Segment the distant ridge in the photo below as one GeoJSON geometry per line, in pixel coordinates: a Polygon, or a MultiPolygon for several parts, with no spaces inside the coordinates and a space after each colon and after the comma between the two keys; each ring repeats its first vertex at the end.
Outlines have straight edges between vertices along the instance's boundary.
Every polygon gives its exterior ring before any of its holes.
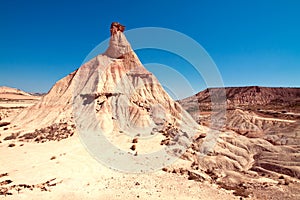
{"type": "MultiPolygon", "coordinates": [[[[278,105],[279,103],[287,105],[296,104],[300,104],[300,88],[292,87],[271,87],[249,86],[244,87],[225,87],[226,92],[227,106],[229,107],[241,105],[267,105],[274,104],[278,105]]],[[[200,92],[195,95],[186,98],[179,101],[181,105],[185,107],[192,102],[196,103],[200,106],[207,106],[211,103],[210,96],[213,95],[218,95],[223,88],[210,88],[200,92]]]]}
{"type": "Polygon", "coordinates": [[[16,88],[13,88],[5,86],[0,86],[0,94],[12,94],[21,95],[30,96],[32,95],[28,93],[16,88]]]}

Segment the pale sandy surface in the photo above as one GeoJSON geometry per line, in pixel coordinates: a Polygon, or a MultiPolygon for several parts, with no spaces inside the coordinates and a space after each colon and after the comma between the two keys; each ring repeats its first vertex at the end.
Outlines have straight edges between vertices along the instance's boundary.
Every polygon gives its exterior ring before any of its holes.
{"type": "MultiPolygon", "coordinates": [[[[231,194],[231,192],[205,182],[201,183],[187,180],[187,177],[161,171],[145,174],[136,174],[122,173],[108,168],[99,163],[90,156],[85,150],[77,136],[58,142],[49,142],[41,144],[35,143],[27,143],[15,142],[16,147],[8,147],[9,141],[0,144],[0,174],[8,173],[8,176],[1,177],[0,181],[8,179],[14,181],[8,185],[24,184],[35,185],[56,178],[52,183],[58,183],[54,186],[50,187],[50,191],[42,191],[36,187],[34,190],[24,189],[19,192],[12,190],[13,195],[7,196],[1,196],[2,199],[240,199],[231,194]],[[24,143],[24,147],[19,145],[24,143]],[[54,155],[56,158],[51,160],[54,155]]],[[[2,134],[1,139],[7,134],[2,134]]]]}

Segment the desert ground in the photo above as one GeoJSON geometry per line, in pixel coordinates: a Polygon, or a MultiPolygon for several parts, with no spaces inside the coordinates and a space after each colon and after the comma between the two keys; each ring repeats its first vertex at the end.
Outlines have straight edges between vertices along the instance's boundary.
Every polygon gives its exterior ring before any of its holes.
{"type": "MultiPolygon", "coordinates": [[[[1,157],[0,176],[1,198],[8,199],[124,199],[232,199],[298,199],[300,194],[299,187],[299,175],[298,171],[299,161],[299,144],[298,137],[299,129],[293,126],[299,122],[299,107],[290,108],[283,110],[284,107],[263,109],[259,108],[249,110],[247,105],[242,110],[240,104],[237,109],[229,108],[227,117],[232,121],[227,120],[224,137],[220,142],[222,148],[217,147],[214,153],[203,158],[203,163],[210,164],[212,168],[200,164],[201,170],[194,167],[195,163],[187,156],[180,159],[172,165],[151,173],[139,174],[125,173],[112,169],[96,161],[87,151],[82,144],[72,124],[60,124],[59,126],[46,129],[35,135],[23,136],[9,130],[9,125],[1,127],[0,146],[1,157]],[[245,131],[246,127],[252,127],[245,123],[260,124],[260,120],[269,125],[260,131],[267,130],[270,134],[263,134],[265,140],[272,142],[265,146],[261,141],[257,143],[263,149],[258,160],[247,158],[251,160],[248,170],[236,170],[243,161],[243,156],[250,157],[252,155],[243,155],[243,151],[233,150],[239,146],[243,148],[246,143],[236,144],[229,140],[240,140],[239,136],[245,135],[247,131],[252,134],[251,139],[256,132],[249,130],[245,131]],[[283,154],[275,148],[282,145],[282,137],[291,145],[285,145],[289,154],[283,154]],[[277,130],[287,130],[283,137],[273,132],[277,130]],[[221,167],[217,167],[218,160],[214,154],[218,154],[221,167]],[[297,140],[289,142],[289,136],[297,140]],[[222,158],[229,159],[226,163],[222,158]],[[236,161],[236,167],[231,166],[236,161]],[[264,151],[269,148],[273,150],[264,151]],[[294,167],[294,170],[287,170],[294,167]]],[[[1,94],[1,123],[5,122],[11,116],[16,115],[23,109],[39,101],[43,97],[37,96],[26,96],[18,94],[1,94]]],[[[201,122],[208,125],[210,112],[206,111],[200,111],[201,122]]],[[[182,102],[183,106],[188,106],[182,102]]]]}
{"type": "MultiPolygon", "coordinates": [[[[125,199],[218,199],[222,198],[229,199],[240,199],[232,195],[232,192],[221,188],[216,184],[212,184],[208,181],[198,181],[188,180],[188,174],[179,175],[161,170],[149,173],[141,174],[124,173],[111,169],[95,160],[87,151],[82,144],[74,128],[70,125],[61,124],[55,131],[59,132],[59,136],[49,134],[42,140],[36,140],[28,135],[25,137],[19,137],[20,135],[13,137],[8,137],[17,134],[6,129],[10,125],[1,127],[0,146],[1,157],[0,174],[0,191],[1,198],[8,199],[125,199]],[[60,137],[63,135],[67,137],[60,137]]],[[[1,108],[1,122],[4,122],[7,118],[17,114],[23,109],[35,102],[39,101],[40,97],[32,96],[26,96],[14,94],[1,94],[1,105],[5,105],[1,108]]],[[[187,164],[182,161],[178,161],[183,166],[187,164]]],[[[47,131],[51,132],[51,128],[47,131]]]]}

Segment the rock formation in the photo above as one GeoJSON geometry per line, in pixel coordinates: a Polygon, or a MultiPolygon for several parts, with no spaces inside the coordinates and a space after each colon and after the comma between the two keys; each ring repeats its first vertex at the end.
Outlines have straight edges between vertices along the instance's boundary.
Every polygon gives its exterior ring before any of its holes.
{"type": "MultiPolygon", "coordinates": [[[[246,190],[251,193],[255,193],[258,198],[263,198],[258,192],[262,186],[259,181],[259,177],[266,177],[277,182],[279,178],[285,180],[281,182],[277,184],[289,184],[290,179],[296,183],[299,181],[300,163],[300,150],[299,145],[300,139],[299,135],[300,125],[299,108],[300,92],[300,88],[277,88],[255,87],[242,87],[238,88],[226,88],[227,102],[228,105],[226,115],[225,125],[219,135],[218,142],[213,151],[208,156],[198,160],[195,159],[191,167],[199,170],[208,172],[213,181],[217,182],[221,187],[234,190],[242,196],[248,196],[246,190]]],[[[220,89],[219,88],[208,89],[178,102],[201,124],[209,126],[212,113],[211,105],[210,101],[211,95],[217,95],[220,89]]],[[[191,152],[198,151],[201,140],[192,144],[192,149],[187,150],[186,158],[191,158],[191,152]]],[[[286,196],[277,191],[279,196],[286,196]]],[[[279,188],[274,187],[273,192],[279,188]]],[[[285,198],[297,199],[287,196],[285,198]]],[[[299,197],[298,191],[295,196],[299,197]]]]}
{"type": "MultiPolygon", "coordinates": [[[[35,132],[39,129],[55,126],[58,124],[69,124],[70,126],[75,122],[78,130],[83,141],[87,143],[87,149],[91,146],[95,145],[95,141],[107,141],[107,138],[121,149],[131,152],[125,141],[130,140],[134,137],[147,138],[153,138],[151,142],[138,144],[131,159],[136,159],[137,155],[142,155],[143,148],[138,146],[148,146],[155,152],[165,145],[173,148],[164,151],[161,155],[173,154],[174,158],[182,154],[192,141],[194,135],[198,134],[202,131],[201,128],[185,110],[166,93],[154,75],[145,69],[132,49],[125,36],[121,31],[119,31],[111,36],[110,44],[106,52],[95,57],[83,65],[77,70],[67,76],[56,83],[46,95],[38,103],[31,107],[25,109],[10,121],[15,130],[23,131],[25,130],[29,133],[35,132]],[[100,131],[105,137],[98,137],[100,131]],[[120,138],[124,138],[124,141],[114,141],[120,138]],[[157,146],[153,149],[151,146],[157,146]]],[[[108,143],[99,143],[95,146],[104,146],[109,144],[108,143]]],[[[157,161],[157,168],[164,164],[157,161]]],[[[160,156],[154,156],[159,160],[160,156]]],[[[108,160],[110,155],[106,154],[108,160]]]]}
{"type": "Polygon", "coordinates": [[[131,48],[124,34],[120,30],[119,32],[111,37],[110,45],[105,53],[97,56],[81,66],[80,68],[59,81],[50,90],[42,99],[39,103],[25,110],[13,119],[12,123],[23,129],[29,127],[41,128],[56,123],[73,120],[74,115],[73,110],[82,112],[79,117],[84,120],[84,110],[87,105],[92,105],[93,111],[96,115],[101,128],[105,131],[111,131],[115,129],[132,131],[147,127],[149,131],[158,130],[169,123],[177,127],[186,125],[192,128],[198,127],[194,121],[181,106],[170,98],[153,75],[145,69],[131,48]],[[121,56],[125,57],[121,59],[116,58],[121,56]]]}

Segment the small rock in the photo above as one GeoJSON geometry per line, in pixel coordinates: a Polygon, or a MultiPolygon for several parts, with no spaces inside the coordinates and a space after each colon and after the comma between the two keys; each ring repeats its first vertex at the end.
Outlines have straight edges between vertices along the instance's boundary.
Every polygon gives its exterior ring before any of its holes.
{"type": "Polygon", "coordinates": [[[282,174],[281,177],[280,175],[278,179],[284,179],[284,176],[282,174]]]}
{"type": "Polygon", "coordinates": [[[170,139],[168,138],[163,140],[162,140],[160,144],[161,145],[169,145],[170,143],[170,139]]]}
{"type": "Polygon", "coordinates": [[[138,138],[134,138],[132,141],[132,143],[138,143],[138,138]]]}
{"type": "Polygon", "coordinates": [[[7,180],[0,182],[0,186],[9,184],[13,182],[12,180],[7,180]]]}
{"type": "Polygon", "coordinates": [[[199,181],[203,181],[206,179],[204,177],[199,174],[195,172],[188,171],[188,175],[189,175],[188,179],[190,180],[199,181]]]}
{"type": "Polygon", "coordinates": [[[17,138],[19,134],[20,133],[12,133],[12,135],[5,137],[4,140],[12,140],[17,138]]]}
{"type": "Polygon", "coordinates": [[[52,160],[57,159],[55,158],[57,157],[53,156],[49,159],[52,160]]]}
{"type": "Polygon", "coordinates": [[[290,181],[287,179],[285,179],[284,185],[289,185],[290,181]]]}
{"type": "Polygon", "coordinates": [[[9,144],[8,147],[14,147],[16,145],[12,143],[13,144],[9,144]]]}
{"type": "Polygon", "coordinates": [[[4,174],[0,174],[0,178],[6,176],[8,176],[8,173],[2,173],[4,174]]]}
{"type": "Polygon", "coordinates": [[[6,126],[11,124],[9,123],[11,122],[0,122],[0,127],[6,126]]]}
{"type": "Polygon", "coordinates": [[[164,167],[165,168],[162,168],[163,171],[168,172],[168,169],[164,167]]]}
{"type": "Polygon", "coordinates": [[[129,148],[133,151],[136,149],[136,145],[133,145],[129,148]]]}

